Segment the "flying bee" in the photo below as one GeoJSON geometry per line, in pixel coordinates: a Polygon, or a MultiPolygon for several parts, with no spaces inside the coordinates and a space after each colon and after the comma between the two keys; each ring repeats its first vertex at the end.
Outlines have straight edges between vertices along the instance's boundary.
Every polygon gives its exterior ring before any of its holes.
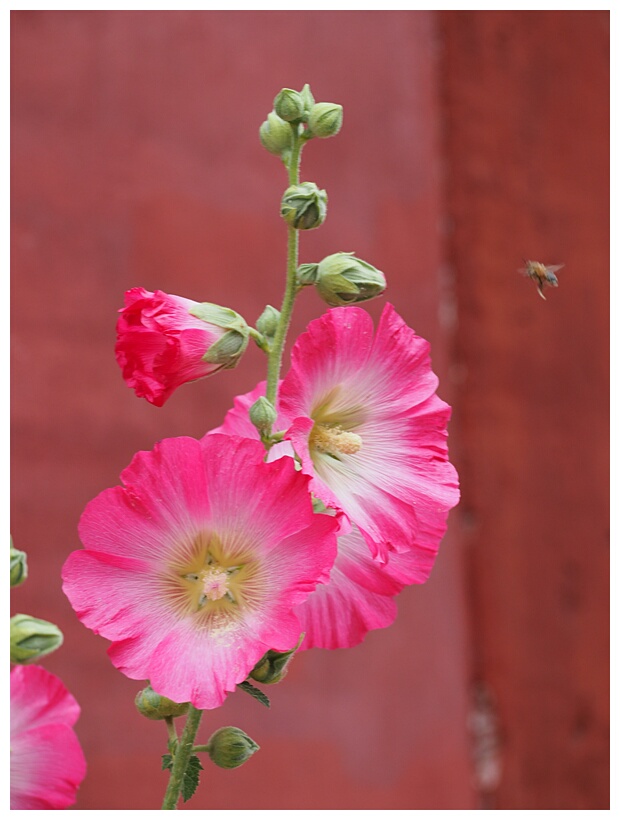
{"type": "Polygon", "coordinates": [[[558,280],[554,272],[565,266],[563,264],[547,266],[537,261],[528,260],[524,260],[526,267],[519,269],[519,272],[527,276],[536,282],[539,294],[544,299],[546,299],[543,292],[544,286],[558,287],[558,280]]]}

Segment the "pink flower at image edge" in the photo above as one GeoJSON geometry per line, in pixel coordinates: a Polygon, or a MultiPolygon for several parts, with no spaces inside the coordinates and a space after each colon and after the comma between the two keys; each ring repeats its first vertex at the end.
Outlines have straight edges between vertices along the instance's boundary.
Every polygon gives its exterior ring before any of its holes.
{"type": "Polygon", "coordinates": [[[150,292],[139,286],[125,293],[125,307],[119,311],[120,315],[117,324],[116,358],[128,386],[134,389],[138,397],[142,397],[160,408],[178,387],[187,382],[207,376],[221,369],[221,365],[203,361],[203,357],[208,348],[221,338],[225,331],[221,328],[196,318],[188,312],[199,303],[160,291],[150,292]]]}
{"type": "Polygon", "coordinates": [[[10,764],[11,770],[10,809],[63,809],[75,803],[77,790],[86,773],[86,762],[78,740],[72,728],[80,715],[79,705],[58,678],[40,666],[15,666],[11,671],[11,693],[10,764]]]}

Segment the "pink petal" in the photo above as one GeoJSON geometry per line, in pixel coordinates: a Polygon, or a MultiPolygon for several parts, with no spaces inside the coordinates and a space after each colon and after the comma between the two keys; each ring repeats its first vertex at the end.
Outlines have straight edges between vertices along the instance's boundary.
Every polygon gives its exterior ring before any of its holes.
{"type": "Polygon", "coordinates": [[[389,626],[395,620],[397,609],[392,597],[400,588],[386,573],[382,566],[373,560],[366,544],[358,529],[354,528],[352,532],[338,539],[338,555],[328,583],[319,587],[296,611],[306,636],[301,648],[307,649],[315,647],[332,649],[351,647],[361,642],[370,630],[389,626]]]}
{"type": "Polygon", "coordinates": [[[39,666],[14,667],[11,673],[11,731],[10,744],[11,788],[10,809],[64,809],[74,803],[77,789],[85,775],[86,765],[83,753],[72,727],[79,715],[79,706],[58,678],[39,666]]]}

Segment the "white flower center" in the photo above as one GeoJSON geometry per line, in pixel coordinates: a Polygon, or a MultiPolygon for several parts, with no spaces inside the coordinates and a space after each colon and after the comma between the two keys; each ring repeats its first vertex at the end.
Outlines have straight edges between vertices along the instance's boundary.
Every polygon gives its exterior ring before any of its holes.
{"type": "Polygon", "coordinates": [[[201,572],[199,579],[202,584],[202,592],[206,599],[212,601],[218,600],[230,593],[229,586],[229,581],[230,573],[218,566],[211,565],[201,572]]]}

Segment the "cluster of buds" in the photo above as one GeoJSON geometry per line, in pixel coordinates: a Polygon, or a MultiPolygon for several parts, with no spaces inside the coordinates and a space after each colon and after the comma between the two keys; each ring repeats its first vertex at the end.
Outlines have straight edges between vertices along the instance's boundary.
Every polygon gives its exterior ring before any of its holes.
{"type": "Polygon", "coordinates": [[[259,134],[261,142],[268,151],[288,161],[295,137],[300,136],[307,140],[314,137],[325,138],[335,136],[341,129],[343,117],[343,109],[341,105],[328,102],[316,102],[307,83],[300,92],[284,87],[274,99],[274,107],[260,127],[259,134]]]}

